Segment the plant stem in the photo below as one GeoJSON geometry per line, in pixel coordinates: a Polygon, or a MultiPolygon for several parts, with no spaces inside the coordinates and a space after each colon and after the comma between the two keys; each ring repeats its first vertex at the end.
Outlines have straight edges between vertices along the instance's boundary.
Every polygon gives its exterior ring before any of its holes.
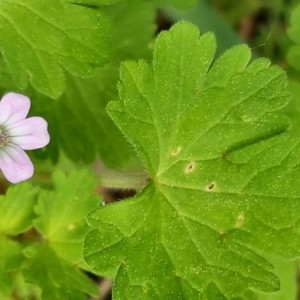
{"type": "Polygon", "coordinates": [[[101,162],[97,162],[94,166],[94,170],[96,174],[100,179],[101,186],[105,188],[114,189],[127,189],[140,190],[146,186],[150,179],[148,175],[145,171],[141,170],[133,170],[128,171],[118,170],[112,170],[105,167],[101,162]]]}

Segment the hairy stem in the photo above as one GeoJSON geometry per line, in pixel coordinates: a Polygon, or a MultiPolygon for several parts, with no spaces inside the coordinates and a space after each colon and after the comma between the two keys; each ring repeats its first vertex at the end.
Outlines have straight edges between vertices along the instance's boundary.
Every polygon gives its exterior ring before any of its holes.
{"type": "Polygon", "coordinates": [[[112,170],[105,167],[101,162],[97,162],[94,166],[94,170],[97,175],[100,179],[101,184],[104,188],[115,189],[127,189],[140,190],[148,184],[149,180],[149,176],[145,171],[141,170],[131,170],[127,171],[121,170],[112,170]]]}

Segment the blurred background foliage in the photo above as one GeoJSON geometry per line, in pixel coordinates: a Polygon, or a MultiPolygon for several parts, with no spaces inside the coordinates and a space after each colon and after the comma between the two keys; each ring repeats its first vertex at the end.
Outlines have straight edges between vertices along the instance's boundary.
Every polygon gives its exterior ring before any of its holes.
{"type": "MultiPolygon", "coordinates": [[[[290,66],[287,61],[287,54],[293,43],[287,34],[292,10],[299,4],[299,0],[199,0],[197,6],[189,9],[181,10],[176,9],[172,6],[158,6],[153,1],[125,0],[108,7],[99,8],[111,21],[111,35],[112,59],[110,63],[104,67],[97,70],[92,78],[76,78],[67,75],[66,91],[56,100],[49,99],[29,87],[26,91],[20,91],[30,95],[33,101],[31,114],[44,116],[49,121],[49,128],[52,135],[51,144],[44,150],[37,151],[34,158],[37,171],[45,169],[40,160],[50,157],[53,164],[60,163],[64,170],[69,169],[69,165],[63,161],[79,163],[93,163],[98,157],[110,168],[124,168],[128,170],[128,166],[140,167],[130,146],[108,116],[105,108],[108,101],[117,99],[117,87],[119,67],[122,61],[130,59],[149,59],[155,35],[162,30],[167,29],[179,20],[184,19],[197,25],[202,33],[209,31],[216,33],[219,54],[235,44],[246,43],[251,47],[254,57],[266,56],[274,63],[279,65],[288,72],[289,78],[293,78],[290,87],[293,99],[289,108],[297,119],[300,112],[299,98],[300,92],[299,73],[290,66]],[[93,108],[91,113],[88,108],[93,108]]],[[[272,258],[273,263],[280,272],[279,276],[282,284],[282,290],[276,294],[266,295],[258,295],[259,299],[292,299],[299,289],[296,283],[296,277],[300,275],[295,266],[295,262],[278,261],[272,258]]],[[[6,69],[0,55],[0,89],[2,94],[10,90],[19,91],[6,69]]],[[[99,284],[103,294],[102,299],[109,299],[109,288],[106,297],[101,286],[101,278],[92,278],[99,284]]],[[[47,174],[53,172],[53,166],[46,166],[47,174]]],[[[0,188],[4,191],[7,186],[1,184],[0,188]]],[[[162,0],[158,3],[167,3],[162,0]]]]}
{"type": "Polygon", "coordinates": [[[278,64],[284,68],[288,68],[286,61],[286,53],[290,46],[291,42],[286,33],[289,23],[290,16],[292,9],[300,2],[296,0],[245,0],[241,1],[231,0],[198,0],[198,6],[191,10],[183,12],[168,7],[164,11],[165,15],[173,21],[180,19],[187,19],[198,25],[201,31],[212,31],[216,33],[218,42],[219,53],[221,53],[229,47],[235,44],[243,42],[247,43],[252,49],[255,56],[266,56],[274,63],[278,64]]]}

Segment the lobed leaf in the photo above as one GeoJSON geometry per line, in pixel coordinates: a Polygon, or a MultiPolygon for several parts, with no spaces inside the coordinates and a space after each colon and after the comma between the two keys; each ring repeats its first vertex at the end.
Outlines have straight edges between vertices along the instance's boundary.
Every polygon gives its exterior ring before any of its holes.
{"type": "Polygon", "coordinates": [[[66,81],[66,89],[62,96],[55,102],[35,93],[31,97],[33,101],[32,113],[36,115],[41,115],[47,119],[51,136],[51,141],[48,147],[48,154],[56,161],[59,149],[63,149],[67,156],[74,161],[82,161],[86,163],[92,163],[98,155],[109,167],[120,168],[135,163],[135,156],[129,144],[120,133],[118,129],[107,114],[106,107],[108,101],[117,97],[117,86],[120,62],[124,59],[136,59],[140,57],[148,57],[150,52],[148,45],[154,33],[154,27],[153,23],[155,12],[153,5],[137,0],[133,0],[129,3],[123,2],[103,10],[103,14],[109,18],[112,24],[110,42],[114,46],[112,52],[112,63],[96,71],[93,77],[84,79],[67,76],[66,81]],[[48,106],[43,105],[47,100],[48,106]]]}
{"type": "Polygon", "coordinates": [[[23,272],[24,276],[27,281],[40,287],[42,291],[41,295],[41,299],[57,300],[62,299],[87,300],[87,295],[98,296],[98,290],[95,284],[91,281],[81,272],[68,262],[58,257],[56,253],[49,246],[45,245],[36,251],[26,262],[23,272]]]}
{"type": "Polygon", "coordinates": [[[29,229],[33,225],[32,221],[35,216],[34,210],[33,208],[36,203],[37,199],[37,195],[38,189],[34,187],[27,183],[23,183],[15,186],[10,187],[5,196],[0,195],[0,234],[9,235],[17,235],[24,232],[29,229]]]}
{"type": "Polygon", "coordinates": [[[82,246],[84,238],[89,230],[85,219],[86,215],[99,206],[99,199],[93,193],[96,183],[92,174],[86,170],[72,171],[67,177],[63,172],[56,171],[53,176],[54,190],[41,190],[37,196],[37,189],[25,183],[10,188],[5,196],[0,198],[0,206],[2,214],[0,222],[0,298],[6,299],[19,298],[36,298],[40,299],[39,295],[42,294],[41,299],[86,299],[87,295],[97,296],[99,290],[92,282],[78,267],[88,269],[82,258],[82,246]],[[16,237],[19,242],[8,238],[4,235],[15,235],[23,232],[33,225],[41,234],[39,242],[24,249],[24,244],[30,243],[31,239],[35,236],[35,231],[16,237]],[[33,209],[37,201],[36,209],[37,219],[33,209]]]}
{"type": "Polygon", "coordinates": [[[29,81],[35,89],[52,98],[58,98],[65,89],[65,71],[83,77],[92,76],[95,66],[103,66],[108,60],[107,21],[98,11],[57,0],[49,2],[34,0],[3,0],[0,4],[0,36],[1,40],[0,49],[9,70],[19,88],[25,89],[29,81]]]}
{"type": "Polygon", "coordinates": [[[299,255],[300,243],[299,235],[300,195],[299,179],[300,144],[297,129],[286,116],[284,110],[290,99],[285,74],[278,68],[271,66],[269,60],[261,58],[249,63],[251,54],[248,46],[242,45],[231,48],[214,62],[214,56],[216,48],[214,36],[208,33],[200,37],[196,27],[186,22],[181,22],[159,36],[156,41],[152,66],[144,61],[124,63],[121,69],[121,81],[119,87],[119,100],[109,103],[108,109],[113,119],[134,147],[149,173],[150,183],[140,194],[130,200],[102,207],[90,214],[88,220],[93,230],[88,235],[85,242],[85,259],[95,271],[106,276],[116,277],[114,292],[115,299],[254,299],[253,289],[265,292],[273,292],[279,290],[280,284],[268,259],[269,255],[292,258],[299,255]]]}
{"type": "Polygon", "coordinates": [[[53,176],[54,191],[42,190],[39,195],[38,202],[36,208],[36,212],[38,216],[34,223],[36,228],[48,242],[52,249],[56,251],[58,255],[70,261],[74,264],[82,263],[82,244],[86,234],[89,230],[85,220],[86,215],[97,207],[100,201],[92,192],[95,188],[96,183],[94,178],[89,171],[85,170],[71,172],[67,177],[63,172],[56,171],[53,176]]]}
{"type": "Polygon", "coordinates": [[[107,103],[107,99],[115,92],[114,87],[110,86],[113,82],[117,83],[117,72],[116,67],[108,67],[103,70],[97,70],[95,75],[91,78],[87,79],[80,79],[67,76],[67,88],[64,93],[56,102],[52,102],[50,105],[44,106],[45,97],[35,94],[31,95],[34,100],[33,107],[33,114],[42,116],[46,118],[49,125],[49,130],[51,137],[50,143],[46,150],[43,154],[51,157],[55,163],[58,159],[58,153],[61,148],[70,160],[77,162],[91,163],[99,156],[103,159],[106,164],[112,167],[118,167],[126,165],[134,155],[134,154],[128,143],[121,134],[106,112],[105,107],[107,103]],[[104,81],[109,83],[109,87],[105,88],[104,81]],[[124,148],[124,152],[119,150],[124,148]],[[107,71],[106,75],[103,73],[107,71]]]}

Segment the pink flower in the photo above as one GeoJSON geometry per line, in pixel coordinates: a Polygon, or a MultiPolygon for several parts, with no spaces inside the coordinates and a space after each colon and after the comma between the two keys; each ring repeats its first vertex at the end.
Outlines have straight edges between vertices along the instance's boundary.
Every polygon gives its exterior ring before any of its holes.
{"type": "Polygon", "coordinates": [[[45,146],[49,143],[50,139],[47,129],[47,123],[42,117],[34,117],[26,118],[30,108],[30,99],[23,95],[15,93],[9,93],[4,95],[0,103],[0,168],[7,180],[13,183],[17,183],[29,179],[34,174],[34,168],[30,159],[24,150],[31,150],[41,148],[45,146]]]}

